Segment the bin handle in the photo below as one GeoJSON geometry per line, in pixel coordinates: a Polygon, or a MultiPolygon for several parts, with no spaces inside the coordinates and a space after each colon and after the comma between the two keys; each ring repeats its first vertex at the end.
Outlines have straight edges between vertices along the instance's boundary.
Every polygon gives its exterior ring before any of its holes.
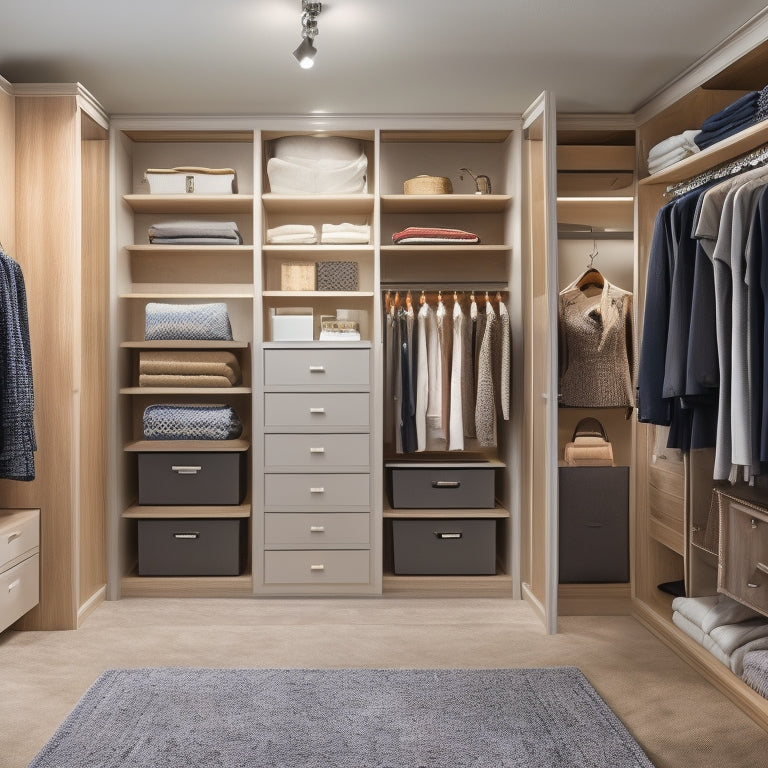
{"type": "Polygon", "coordinates": [[[442,540],[449,539],[461,539],[463,535],[461,532],[443,532],[435,531],[434,534],[437,538],[442,540]]]}
{"type": "Polygon", "coordinates": [[[201,533],[197,532],[179,532],[173,534],[173,539],[190,539],[192,540],[199,539],[201,533]]]}
{"type": "Polygon", "coordinates": [[[182,465],[172,465],[171,470],[181,475],[196,474],[202,470],[202,466],[182,465]]]}
{"type": "Polygon", "coordinates": [[[448,488],[452,489],[459,488],[461,484],[459,481],[436,480],[438,481],[432,481],[432,488],[448,488]]]}

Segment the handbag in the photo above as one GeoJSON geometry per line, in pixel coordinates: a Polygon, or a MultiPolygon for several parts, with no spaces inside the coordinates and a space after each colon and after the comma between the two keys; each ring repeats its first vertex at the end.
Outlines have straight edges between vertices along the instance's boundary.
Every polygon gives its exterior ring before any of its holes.
{"type": "Polygon", "coordinates": [[[565,464],[571,466],[614,466],[612,446],[601,422],[593,417],[586,417],[578,422],[574,430],[572,441],[565,444],[564,457],[565,464]]]}

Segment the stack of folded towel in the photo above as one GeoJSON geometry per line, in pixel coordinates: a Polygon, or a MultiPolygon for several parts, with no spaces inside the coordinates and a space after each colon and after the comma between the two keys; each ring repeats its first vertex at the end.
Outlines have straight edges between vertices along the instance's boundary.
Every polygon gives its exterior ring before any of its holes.
{"type": "Polygon", "coordinates": [[[312,244],[317,243],[317,235],[315,227],[311,225],[293,224],[287,224],[268,229],[266,235],[266,242],[272,244],[312,244]]]}
{"type": "MultiPolygon", "coordinates": [[[[370,226],[366,224],[360,225],[348,223],[334,224],[324,223],[321,228],[321,232],[319,241],[323,244],[368,244],[370,240],[370,226]]],[[[301,224],[286,224],[267,229],[266,242],[270,244],[313,244],[318,242],[317,230],[314,226],[301,224]]]]}
{"type": "Polygon", "coordinates": [[[649,173],[653,174],[701,150],[695,141],[696,136],[701,132],[697,129],[693,129],[667,138],[657,144],[649,151],[647,160],[649,173]]]}
{"type": "Polygon", "coordinates": [[[366,192],[367,157],[360,141],[344,137],[323,137],[298,135],[283,137],[273,143],[274,156],[267,161],[267,173],[272,194],[353,194],[366,192]]]}
{"type": "Polygon", "coordinates": [[[409,227],[392,235],[393,244],[476,244],[480,242],[478,235],[473,233],[457,229],[416,227],[409,227]]]}
{"type": "Polygon", "coordinates": [[[244,243],[242,237],[238,230],[236,222],[226,221],[181,220],[154,224],[148,228],[149,243],[156,244],[211,245],[236,245],[244,243]]]}
{"type": "Polygon", "coordinates": [[[366,224],[362,225],[356,225],[349,223],[343,223],[339,224],[323,224],[321,231],[321,243],[330,244],[366,244],[370,242],[370,226],[366,224]]]}
{"type": "Polygon", "coordinates": [[[758,121],[758,114],[760,91],[751,91],[720,111],[707,118],[702,124],[700,133],[695,137],[695,141],[699,148],[703,149],[742,130],[758,121]]]}
{"type": "Polygon", "coordinates": [[[715,595],[695,598],[677,597],[672,601],[673,615],[673,623],[705,648],[740,677],[743,673],[746,654],[752,651],[768,649],[768,618],[756,612],[724,595],[715,595]]]}
{"type": "Polygon", "coordinates": [[[751,650],[744,654],[742,679],[762,696],[768,698],[768,650],[751,650]]]}
{"type": "Polygon", "coordinates": [[[241,371],[238,360],[233,353],[221,350],[188,350],[184,351],[164,350],[140,351],[139,358],[139,385],[159,387],[236,387],[241,381],[241,371]]]}
{"type": "Polygon", "coordinates": [[[576,436],[572,442],[566,443],[564,450],[564,463],[570,466],[613,466],[614,462],[612,444],[603,438],[590,436],[576,436]]]}
{"type": "Polygon", "coordinates": [[[143,416],[143,435],[146,440],[227,440],[239,438],[243,430],[242,424],[237,414],[231,406],[215,404],[156,404],[146,407],[143,416]]]}

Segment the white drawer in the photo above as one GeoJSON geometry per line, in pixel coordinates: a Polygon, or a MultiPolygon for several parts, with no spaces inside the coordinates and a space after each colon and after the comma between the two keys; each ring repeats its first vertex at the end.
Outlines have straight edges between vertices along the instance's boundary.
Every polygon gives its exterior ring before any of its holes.
{"type": "Polygon", "coordinates": [[[266,513],[265,518],[265,544],[268,549],[289,549],[299,547],[314,549],[321,548],[367,548],[369,544],[370,517],[368,513],[266,513]]]}
{"type": "Polygon", "coordinates": [[[349,507],[369,509],[370,505],[370,475],[346,473],[330,474],[273,474],[264,475],[264,502],[267,509],[288,508],[298,511],[321,509],[332,511],[349,507]]]}
{"type": "Polygon", "coordinates": [[[39,555],[35,554],[13,567],[0,574],[0,631],[5,629],[39,603],[39,555]]]}
{"type": "Polygon", "coordinates": [[[6,566],[23,555],[39,546],[39,509],[22,509],[20,510],[0,510],[0,573],[4,570],[6,566]]]}
{"type": "Polygon", "coordinates": [[[366,387],[370,386],[370,349],[340,349],[317,347],[295,349],[264,349],[264,383],[266,387],[276,386],[329,387],[327,386],[366,387]]]}
{"type": "Polygon", "coordinates": [[[304,428],[353,427],[369,427],[370,421],[369,393],[339,393],[319,392],[317,393],[265,393],[265,427],[282,427],[295,426],[304,428]]]}
{"type": "Polygon", "coordinates": [[[290,467],[318,469],[329,467],[351,467],[368,468],[370,464],[370,436],[364,433],[348,434],[265,434],[265,465],[268,469],[272,467],[290,467]]]}
{"type": "Polygon", "coordinates": [[[369,584],[370,567],[369,562],[369,550],[306,550],[302,551],[265,551],[265,584],[369,584]]]}

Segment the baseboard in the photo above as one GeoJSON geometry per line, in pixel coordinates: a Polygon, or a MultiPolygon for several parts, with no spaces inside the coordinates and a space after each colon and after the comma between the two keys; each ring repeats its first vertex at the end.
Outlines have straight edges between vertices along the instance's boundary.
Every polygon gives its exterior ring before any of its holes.
{"type": "Polygon", "coordinates": [[[90,598],[83,603],[78,610],[77,617],[77,629],[81,626],[84,621],[96,607],[106,599],[106,584],[97,590],[90,598]]]}
{"type": "Polygon", "coordinates": [[[558,593],[558,616],[612,615],[631,615],[632,611],[631,594],[629,583],[589,583],[571,584],[559,584],[558,593]]]}

